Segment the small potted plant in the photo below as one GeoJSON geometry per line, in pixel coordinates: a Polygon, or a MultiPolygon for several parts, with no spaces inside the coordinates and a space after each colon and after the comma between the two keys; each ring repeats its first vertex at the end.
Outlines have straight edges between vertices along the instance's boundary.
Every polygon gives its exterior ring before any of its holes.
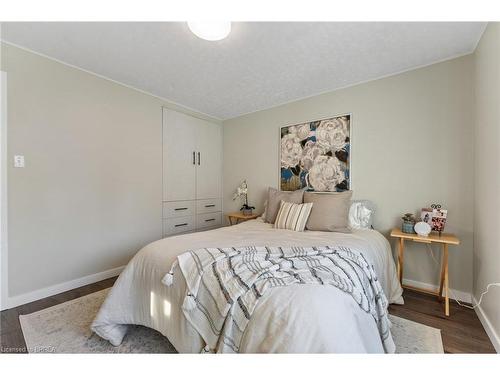
{"type": "Polygon", "coordinates": [[[410,213],[406,213],[402,218],[403,221],[402,226],[402,232],[411,234],[415,233],[414,228],[414,226],[416,222],[414,215],[410,213]]]}
{"type": "Polygon", "coordinates": [[[244,202],[240,210],[243,214],[247,216],[252,215],[253,209],[255,209],[255,207],[251,206],[249,206],[248,201],[248,186],[246,180],[244,180],[237,189],[233,196],[233,200],[239,199],[237,198],[243,199],[244,202]]]}

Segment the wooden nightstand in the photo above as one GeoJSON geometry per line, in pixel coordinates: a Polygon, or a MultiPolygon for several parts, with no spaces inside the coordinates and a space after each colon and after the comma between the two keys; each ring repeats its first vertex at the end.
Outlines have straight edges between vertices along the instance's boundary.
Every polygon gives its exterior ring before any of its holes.
{"type": "Polygon", "coordinates": [[[242,214],[244,213],[238,212],[227,213],[226,215],[231,226],[239,223],[241,221],[245,221],[254,219],[261,216],[257,214],[247,215],[242,214]],[[233,220],[234,218],[234,222],[233,224],[233,220]]]}
{"type": "Polygon", "coordinates": [[[445,293],[445,315],[449,317],[449,313],[448,268],[448,244],[457,245],[460,243],[458,238],[452,234],[441,233],[441,235],[432,233],[427,237],[420,236],[416,234],[410,234],[402,232],[400,228],[396,228],[391,231],[390,237],[399,238],[398,257],[398,274],[400,282],[403,287],[435,295],[442,301],[443,288],[445,293]],[[438,291],[417,288],[403,285],[402,283],[403,277],[403,266],[404,244],[405,240],[410,240],[416,242],[427,244],[437,243],[443,245],[443,252],[441,266],[440,286],[438,291]]]}

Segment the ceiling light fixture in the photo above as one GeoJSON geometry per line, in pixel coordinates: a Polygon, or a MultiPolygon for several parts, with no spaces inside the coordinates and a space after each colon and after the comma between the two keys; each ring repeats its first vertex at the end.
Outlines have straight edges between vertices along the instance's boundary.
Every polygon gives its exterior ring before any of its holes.
{"type": "Polygon", "coordinates": [[[221,40],[227,37],[231,30],[231,22],[187,22],[189,29],[197,36],[202,39],[213,41],[221,40]]]}

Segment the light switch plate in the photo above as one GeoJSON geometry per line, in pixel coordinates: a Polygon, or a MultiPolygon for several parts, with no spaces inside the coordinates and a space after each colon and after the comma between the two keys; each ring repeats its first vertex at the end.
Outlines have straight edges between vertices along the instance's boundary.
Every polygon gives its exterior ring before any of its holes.
{"type": "Polygon", "coordinates": [[[15,155],[14,158],[14,167],[17,168],[23,168],[25,167],[25,163],[24,156],[22,155],[15,155]]]}

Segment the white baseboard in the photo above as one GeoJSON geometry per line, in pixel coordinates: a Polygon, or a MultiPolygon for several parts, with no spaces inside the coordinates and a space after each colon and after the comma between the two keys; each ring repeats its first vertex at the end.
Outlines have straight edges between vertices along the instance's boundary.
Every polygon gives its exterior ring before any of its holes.
{"type": "MultiPolygon", "coordinates": [[[[496,332],[494,328],[481,306],[477,306],[475,311],[485,330],[493,345],[497,353],[500,353],[500,335],[496,332]]],[[[474,296],[473,299],[474,305],[478,303],[478,302],[474,296]]]]}
{"type": "MultiPolygon", "coordinates": [[[[455,298],[462,302],[472,303],[472,297],[471,293],[469,293],[462,291],[449,288],[450,293],[449,297],[451,299],[455,298]]],[[[423,289],[438,290],[439,286],[418,281],[406,279],[403,279],[403,284],[417,288],[423,289]]]]}
{"type": "Polygon", "coordinates": [[[100,281],[109,278],[119,275],[125,266],[118,267],[108,270],[76,279],[62,283],[40,289],[30,292],[15,296],[9,296],[6,301],[2,301],[1,310],[9,309],[15,307],[64,292],[73,289],[100,281]]]}

